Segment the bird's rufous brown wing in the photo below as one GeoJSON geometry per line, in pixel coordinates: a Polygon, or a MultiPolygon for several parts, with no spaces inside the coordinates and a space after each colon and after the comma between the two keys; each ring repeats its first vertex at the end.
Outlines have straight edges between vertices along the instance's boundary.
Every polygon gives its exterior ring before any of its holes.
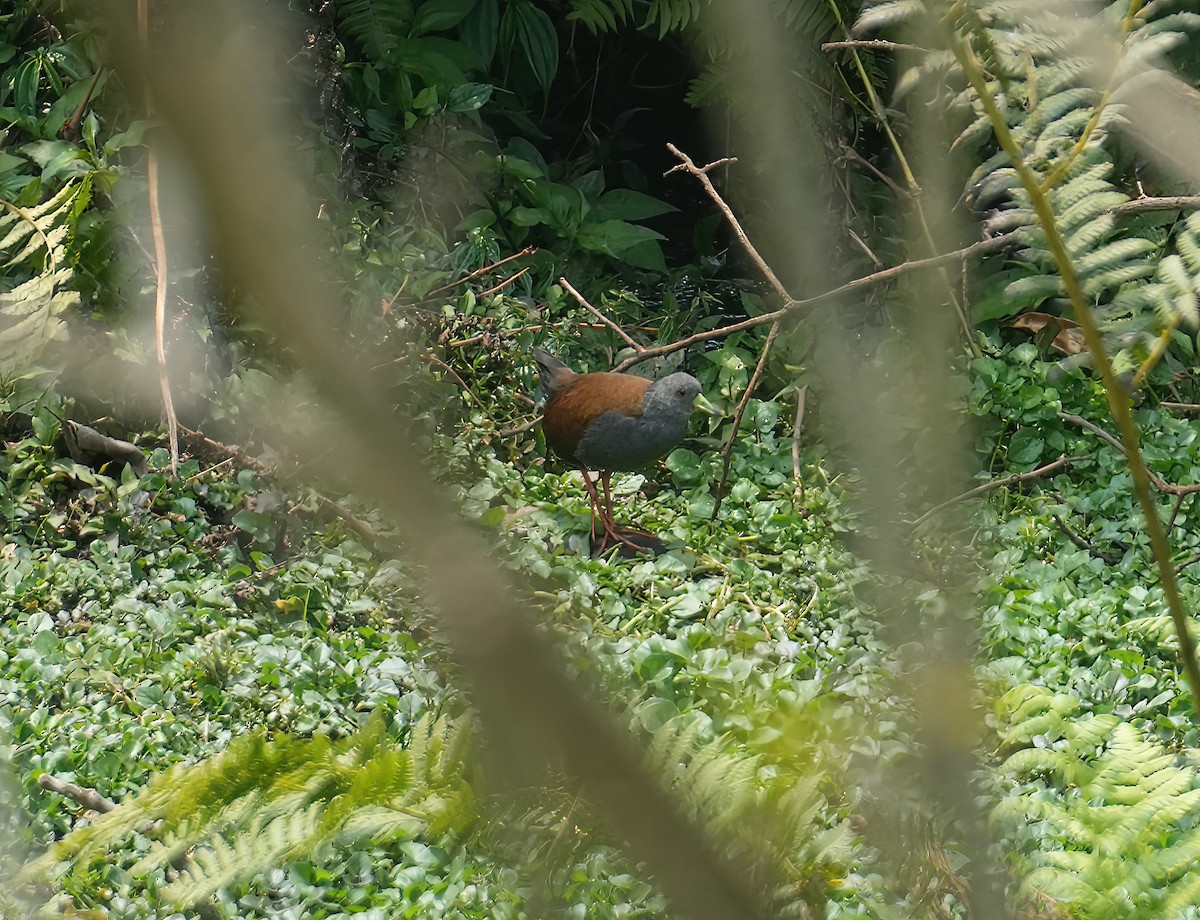
{"type": "Polygon", "coordinates": [[[580,375],[556,392],[546,405],[543,421],[543,427],[548,443],[562,457],[574,461],[576,447],[591,422],[608,411],[615,410],[627,416],[641,416],[645,393],[650,384],[649,380],[632,375],[604,372],[580,375]]]}

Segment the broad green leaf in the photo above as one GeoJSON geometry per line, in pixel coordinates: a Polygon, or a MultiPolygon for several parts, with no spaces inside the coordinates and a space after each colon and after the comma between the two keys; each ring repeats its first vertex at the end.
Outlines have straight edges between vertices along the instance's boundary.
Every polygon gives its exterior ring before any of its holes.
{"type": "Polygon", "coordinates": [[[624,250],[619,257],[622,261],[634,267],[665,274],[668,270],[662,248],[658,240],[649,239],[634,245],[624,250]]]}
{"type": "Polygon", "coordinates": [[[648,228],[617,220],[590,222],[582,227],[576,240],[584,248],[616,257],[620,257],[631,248],[647,241],[656,241],[664,239],[662,235],[648,228]]]}
{"type": "Polygon", "coordinates": [[[456,87],[450,92],[447,102],[447,108],[453,112],[466,112],[479,110],[491,97],[494,88],[491,84],[477,83],[467,83],[456,87]]]}
{"type": "Polygon", "coordinates": [[[417,11],[413,29],[414,35],[422,35],[431,32],[448,30],[458,25],[476,5],[477,0],[426,0],[417,11]]]}
{"type": "Polygon", "coordinates": [[[531,208],[524,206],[515,206],[505,216],[508,221],[516,225],[525,227],[548,223],[551,216],[542,208],[531,208]]]}
{"type": "Polygon", "coordinates": [[[1041,457],[1045,446],[1043,437],[1037,429],[1030,427],[1023,427],[1016,432],[1011,439],[1008,446],[1008,458],[1011,465],[1022,467],[1033,467],[1041,457]]]}
{"type": "Polygon", "coordinates": [[[679,210],[672,205],[637,191],[627,189],[615,189],[602,195],[595,209],[595,216],[601,220],[616,220],[637,221],[679,210]]]}
{"type": "Polygon", "coordinates": [[[558,37],[552,21],[547,13],[526,0],[520,0],[506,10],[505,19],[512,17],[512,28],[517,42],[545,95],[549,94],[559,64],[559,48],[558,37]]]}
{"type": "Polygon", "coordinates": [[[464,19],[459,32],[463,44],[479,55],[485,67],[490,65],[495,55],[499,34],[499,15],[498,0],[479,0],[464,19]]]}

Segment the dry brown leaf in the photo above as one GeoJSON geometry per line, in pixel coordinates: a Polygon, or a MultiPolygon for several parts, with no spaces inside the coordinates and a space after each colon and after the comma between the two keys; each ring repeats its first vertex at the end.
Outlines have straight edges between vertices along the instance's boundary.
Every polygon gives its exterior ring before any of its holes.
{"type": "Polygon", "coordinates": [[[1048,326],[1058,330],[1051,343],[1052,347],[1066,355],[1073,355],[1088,351],[1084,338],[1083,332],[1078,323],[1067,318],[1039,312],[1027,312],[1019,316],[1010,323],[1012,327],[1028,331],[1037,338],[1048,326]]]}

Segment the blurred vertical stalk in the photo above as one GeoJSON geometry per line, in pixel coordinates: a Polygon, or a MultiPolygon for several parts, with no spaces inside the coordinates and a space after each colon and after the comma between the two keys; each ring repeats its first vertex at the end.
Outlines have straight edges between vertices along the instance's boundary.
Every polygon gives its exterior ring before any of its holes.
{"type": "Polygon", "coordinates": [[[971,45],[954,29],[954,20],[962,10],[962,3],[954,3],[941,20],[943,39],[953,53],[981,103],[1001,147],[1008,156],[1029,198],[1064,286],[1076,320],[1080,325],[1097,373],[1102,380],[1110,410],[1119,432],[1132,478],[1134,490],[1142,510],[1161,584],[1179,644],[1180,663],[1189,686],[1194,708],[1200,713],[1200,668],[1196,656],[1196,644],[1191,634],[1165,529],[1153,500],[1149,476],[1140,447],[1140,438],[1127,391],[1118,381],[1067,249],[1056,223],[1048,195],[1049,181],[1044,184],[1025,159],[1019,146],[1009,130],[1005,116],[989,90],[979,61],[971,45]]]}
{"type": "MultiPolygon", "coordinates": [[[[973,599],[956,576],[952,550],[937,580],[938,613],[916,597],[931,576],[916,569],[908,521],[918,516],[911,484],[921,482],[924,501],[948,498],[964,489],[970,478],[969,447],[957,433],[962,416],[941,397],[948,392],[953,362],[964,355],[949,285],[930,278],[913,298],[924,309],[895,312],[905,349],[881,348],[869,328],[840,316],[808,316],[819,329],[812,360],[821,381],[816,392],[835,439],[847,445],[848,463],[862,474],[862,529],[872,535],[866,554],[876,577],[887,583],[879,611],[884,636],[893,643],[901,669],[895,690],[911,703],[910,718],[918,744],[915,765],[885,768],[869,781],[876,818],[867,827],[898,863],[922,849],[904,830],[900,802],[915,798],[931,812],[949,811],[968,862],[964,870],[972,918],[1006,918],[1002,876],[989,851],[989,839],[973,786],[982,718],[976,707],[973,599]],[[915,416],[921,436],[910,458],[897,453],[915,416]]],[[[733,118],[739,129],[730,153],[759,168],[739,172],[752,187],[751,197],[775,205],[750,233],[769,236],[764,249],[786,263],[793,297],[837,286],[830,267],[838,264],[835,242],[845,229],[832,223],[829,196],[834,184],[823,135],[832,128],[819,114],[823,64],[815,47],[810,55],[784,44],[792,35],[778,24],[767,0],[748,0],[737,4],[712,4],[706,27],[729,37],[730,46],[752,49],[731,90],[733,118]]],[[[926,136],[914,139],[907,158],[915,163],[905,182],[924,200],[913,230],[914,247],[946,252],[947,221],[957,194],[945,169],[945,141],[931,111],[915,121],[926,136]]]]}
{"type": "MultiPolygon", "coordinates": [[[[152,139],[147,142],[147,183],[148,205],[154,250],[154,267],[156,277],[154,318],[155,322],[156,359],[164,414],[168,429],[171,474],[178,475],[178,423],[172,395],[165,346],[165,317],[167,293],[169,281],[169,267],[159,197],[159,170],[156,142],[152,139]]],[[[137,8],[138,34],[144,54],[149,49],[149,0],[138,0],[137,8]]],[[[148,117],[155,117],[151,82],[148,75],[144,82],[144,105],[148,117]]]]}
{"type": "Polygon", "coordinates": [[[376,503],[401,531],[395,552],[426,577],[424,596],[460,667],[460,676],[482,721],[492,783],[531,787],[562,770],[576,778],[636,859],[642,859],[681,912],[699,920],[766,917],[745,872],[719,857],[647,770],[627,731],[566,670],[561,652],[541,632],[512,585],[490,560],[480,533],[460,519],[452,502],[429,473],[392,407],[332,332],[339,292],[318,269],[317,206],[306,194],[290,138],[302,133],[298,118],[289,118],[268,61],[285,58],[269,43],[290,20],[261,21],[242,3],[216,0],[203,4],[173,4],[145,62],[123,5],[108,4],[115,61],[128,69],[147,64],[159,114],[195,174],[220,261],[264,321],[315,381],[344,426],[345,436],[333,444],[305,437],[291,445],[297,454],[356,483],[359,496],[376,503]]]}

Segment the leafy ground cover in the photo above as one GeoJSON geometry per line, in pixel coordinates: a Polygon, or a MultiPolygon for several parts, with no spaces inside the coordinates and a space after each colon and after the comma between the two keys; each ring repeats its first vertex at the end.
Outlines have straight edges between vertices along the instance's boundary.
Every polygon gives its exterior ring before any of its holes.
{"type": "MultiPolygon", "coordinates": [[[[188,460],[172,482],[159,449],[146,476],[100,473],[59,456],[56,418],[45,413],[5,446],[4,609],[0,717],[14,774],[7,819],[29,856],[79,821],[79,806],[36,785],[44,772],[125,800],[163,769],[216,754],[256,725],[297,736],[351,737],[377,712],[391,737],[403,743],[423,714],[462,713],[404,564],[379,558],[344,522],[246,468],[188,460]]],[[[960,910],[955,877],[913,870],[901,887],[861,827],[873,764],[903,764],[915,750],[895,686],[898,663],[863,592],[873,578],[843,543],[855,526],[854,485],[818,443],[804,446],[798,482],[779,401],[752,402],[721,511],[711,517],[720,461],[703,431],[649,476],[620,480],[622,510],[676,547],[657,559],[614,563],[585,555],[589,506],[577,474],[519,448],[496,456],[496,425],[468,409],[468,424],[435,439],[466,515],[495,530],[498,556],[536,581],[545,616],[575,668],[593,677],[633,726],[684,762],[705,752],[719,778],[744,769],[757,800],[808,789],[797,826],[775,839],[801,875],[785,900],[836,916],[915,916],[960,910]]],[[[997,702],[988,776],[995,830],[1033,898],[1034,886],[1091,917],[1132,904],[1174,916],[1194,900],[1187,859],[1197,845],[1193,711],[1179,684],[1173,641],[1156,595],[1122,457],[1072,416],[1100,419],[1098,386],[1079,372],[1062,378],[1028,346],[975,362],[970,410],[980,419],[980,447],[997,474],[1030,470],[1061,454],[1082,458],[1052,478],[994,494],[975,509],[983,673],[997,702]],[[1133,889],[1120,872],[1150,851],[1157,854],[1133,889]]],[[[225,888],[212,905],[222,915],[514,916],[530,907],[535,878],[550,878],[555,909],[600,917],[664,911],[662,898],[573,800],[577,791],[558,789],[539,807],[464,803],[454,830],[418,830],[365,846],[327,847],[225,888]],[[578,820],[569,845],[556,842],[578,820]]],[[[120,916],[167,916],[170,867],[149,875],[130,874],[149,842],[133,833],[104,860],[78,864],[57,881],[78,907],[120,916]]],[[[1153,470],[1167,482],[1194,482],[1199,463],[1189,422],[1146,404],[1140,411],[1153,470]]],[[[699,767],[687,793],[700,818],[717,828],[747,804],[706,795],[699,767]]],[[[1172,531],[1180,563],[1199,549],[1184,500],[1172,531]]]]}

